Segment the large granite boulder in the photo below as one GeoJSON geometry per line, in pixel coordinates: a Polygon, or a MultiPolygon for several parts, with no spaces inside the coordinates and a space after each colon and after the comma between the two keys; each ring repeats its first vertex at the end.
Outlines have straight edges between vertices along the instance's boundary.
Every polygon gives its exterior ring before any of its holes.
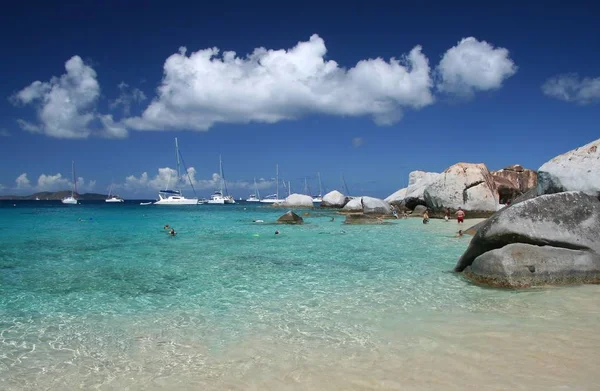
{"type": "Polygon", "coordinates": [[[427,207],[423,205],[417,205],[413,210],[409,216],[412,217],[423,217],[423,214],[427,211],[427,207]]]}
{"type": "Polygon", "coordinates": [[[493,176],[493,177],[498,194],[500,204],[505,204],[511,202],[521,194],[521,192],[517,184],[513,182],[509,179],[504,177],[497,176],[493,176]]]}
{"type": "Polygon", "coordinates": [[[600,138],[588,144],[560,155],[547,162],[540,167],[538,171],[538,194],[550,194],[565,191],[581,191],[589,195],[600,197],[600,138]]]}
{"type": "Polygon", "coordinates": [[[395,192],[383,200],[391,204],[398,205],[402,205],[405,198],[407,192],[407,188],[403,188],[395,192]]]}
{"type": "Polygon", "coordinates": [[[334,190],[326,194],[323,198],[320,207],[338,208],[342,208],[346,205],[348,201],[348,197],[347,197],[338,191],[334,190]]]}
{"type": "Polygon", "coordinates": [[[550,246],[542,246],[520,243],[513,243],[498,249],[489,251],[477,257],[471,265],[465,269],[464,274],[475,282],[496,287],[519,288],[546,285],[560,285],[590,283],[600,283],[600,255],[590,251],[576,250],[550,246]]]}
{"type": "Polygon", "coordinates": [[[282,204],[281,206],[287,207],[310,208],[314,207],[313,199],[311,196],[300,194],[295,193],[288,196],[282,204]]]}
{"type": "Polygon", "coordinates": [[[409,185],[404,196],[403,202],[406,208],[413,210],[418,205],[426,205],[424,194],[427,187],[438,178],[441,174],[437,173],[420,171],[414,171],[409,174],[409,185]]]}
{"type": "Polygon", "coordinates": [[[291,211],[289,211],[277,219],[277,223],[286,224],[303,224],[303,218],[291,211]]]}
{"type": "Polygon", "coordinates": [[[367,214],[387,215],[391,214],[391,209],[388,203],[383,200],[372,197],[365,196],[361,197],[358,197],[351,200],[344,206],[343,211],[346,212],[361,212],[367,214]]]}
{"type": "Polygon", "coordinates": [[[450,167],[441,174],[431,183],[427,186],[424,192],[424,198],[427,206],[436,214],[444,213],[448,207],[453,213],[460,207],[465,211],[468,217],[486,217],[496,212],[499,201],[494,181],[487,167],[483,164],[459,163],[450,167]]]}
{"type": "Polygon", "coordinates": [[[517,276],[519,282],[514,286],[525,286],[542,282],[547,283],[576,280],[582,282],[588,282],[600,276],[595,274],[597,257],[600,253],[600,200],[581,192],[564,192],[556,194],[544,195],[522,201],[500,211],[491,217],[477,230],[466,251],[459,260],[455,268],[457,272],[465,271],[467,276],[479,281],[506,281],[501,284],[508,284],[511,275],[517,276]],[[523,267],[530,269],[531,275],[528,282],[524,280],[523,267]],[[508,246],[517,243],[538,247],[508,246]],[[531,257],[527,263],[527,258],[520,255],[519,250],[531,257]],[[543,270],[543,276],[535,276],[536,270],[543,270]],[[556,265],[561,259],[565,259],[562,266],[556,265]],[[585,265],[579,263],[585,261],[585,265]]]}
{"type": "MultiPolygon", "coordinates": [[[[509,166],[497,171],[491,171],[492,175],[496,181],[496,183],[504,184],[509,183],[513,186],[512,190],[516,193],[521,194],[537,186],[537,172],[523,167],[523,166],[517,164],[515,165],[509,166]]],[[[500,194],[500,198],[503,199],[502,194],[500,194]]],[[[512,202],[512,199],[508,200],[512,202]]]]}

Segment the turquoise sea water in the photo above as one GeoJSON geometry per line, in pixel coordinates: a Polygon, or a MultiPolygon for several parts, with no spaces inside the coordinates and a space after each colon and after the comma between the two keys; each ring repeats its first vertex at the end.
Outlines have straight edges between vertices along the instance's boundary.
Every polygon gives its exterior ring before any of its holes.
{"type": "Polygon", "coordinates": [[[590,286],[518,291],[486,289],[474,285],[450,271],[468,244],[469,237],[455,238],[457,223],[436,221],[424,226],[419,219],[400,220],[377,226],[345,226],[342,217],[331,211],[310,210],[303,226],[283,226],[272,224],[285,210],[251,204],[185,207],[93,203],[66,207],[57,203],[33,202],[15,204],[4,202],[0,208],[0,389],[424,389],[481,388],[600,389],[596,366],[600,359],[600,287],[590,286]],[[179,234],[171,238],[162,227],[169,223],[179,234]]]}

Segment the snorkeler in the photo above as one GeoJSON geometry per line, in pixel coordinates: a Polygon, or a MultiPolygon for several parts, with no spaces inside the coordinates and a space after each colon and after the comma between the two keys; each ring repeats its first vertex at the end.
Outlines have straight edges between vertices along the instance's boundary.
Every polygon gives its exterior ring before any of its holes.
{"type": "Polygon", "coordinates": [[[176,232],[172,227],[169,232],[169,233],[171,236],[175,236],[176,234],[176,232]]]}
{"type": "Polygon", "coordinates": [[[165,231],[166,230],[170,229],[169,223],[168,225],[167,223],[164,227],[165,231]]]}

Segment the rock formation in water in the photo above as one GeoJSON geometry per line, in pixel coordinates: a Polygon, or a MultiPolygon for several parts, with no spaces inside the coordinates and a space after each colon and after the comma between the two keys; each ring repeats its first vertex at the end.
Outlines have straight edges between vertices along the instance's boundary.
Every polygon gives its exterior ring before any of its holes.
{"type": "Polygon", "coordinates": [[[424,192],[425,205],[437,214],[443,214],[448,207],[453,213],[460,207],[465,211],[468,217],[486,217],[496,212],[499,204],[498,195],[492,175],[484,164],[458,163],[448,168],[427,186],[424,192]]]}
{"type": "Polygon", "coordinates": [[[391,209],[388,203],[383,200],[376,198],[365,196],[361,197],[358,197],[351,200],[345,205],[342,211],[347,212],[361,212],[365,214],[386,215],[391,215],[391,209]]]}
{"type": "Polygon", "coordinates": [[[470,243],[468,248],[456,265],[455,271],[463,273],[468,277],[477,282],[499,287],[525,287],[548,284],[600,283],[600,201],[596,198],[580,192],[563,192],[529,199],[512,205],[498,212],[484,223],[477,231],[470,243]]]}
{"type": "Polygon", "coordinates": [[[310,196],[302,194],[296,194],[296,193],[288,196],[285,200],[280,206],[287,207],[310,208],[314,207],[313,198],[310,196]]]}
{"type": "Polygon", "coordinates": [[[538,194],[550,194],[565,191],[581,191],[589,195],[596,197],[600,197],[600,138],[590,143],[571,151],[567,152],[552,159],[541,166],[538,171],[538,194]]]}
{"type": "Polygon", "coordinates": [[[420,171],[412,171],[409,175],[408,187],[399,190],[386,198],[385,201],[393,205],[400,207],[405,207],[410,210],[414,209],[417,205],[425,205],[424,192],[427,186],[441,174],[437,173],[420,171]]]}
{"type": "Polygon", "coordinates": [[[320,207],[338,208],[342,208],[346,205],[348,201],[348,197],[347,197],[338,191],[334,190],[326,194],[323,198],[320,207]]]}
{"type": "Polygon", "coordinates": [[[291,211],[289,211],[277,219],[277,223],[288,224],[303,224],[303,218],[291,211]]]}

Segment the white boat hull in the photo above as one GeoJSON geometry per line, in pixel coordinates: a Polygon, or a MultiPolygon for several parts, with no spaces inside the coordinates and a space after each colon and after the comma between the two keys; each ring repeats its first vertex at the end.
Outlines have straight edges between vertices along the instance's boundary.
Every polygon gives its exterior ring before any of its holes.
{"type": "Polygon", "coordinates": [[[282,199],[264,199],[259,201],[262,203],[282,203],[286,200],[282,199]]]}
{"type": "Polygon", "coordinates": [[[255,199],[257,198],[252,199],[248,198],[250,199],[246,199],[246,202],[261,202],[261,200],[259,199],[255,199]]]}
{"type": "Polygon", "coordinates": [[[225,204],[225,200],[223,199],[211,199],[206,202],[209,204],[225,204]]]}
{"type": "Polygon", "coordinates": [[[105,202],[108,203],[122,203],[125,201],[122,199],[112,198],[110,199],[106,199],[105,202]]]}
{"type": "Polygon", "coordinates": [[[61,201],[63,204],[74,205],[78,204],[78,200],[72,197],[67,197],[61,200],[61,201]]]}
{"type": "Polygon", "coordinates": [[[197,205],[198,203],[198,199],[194,198],[173,198],[169,197],[169,198],[162,199],[155,202],[154,201],[154,205],[197,205]]]}

